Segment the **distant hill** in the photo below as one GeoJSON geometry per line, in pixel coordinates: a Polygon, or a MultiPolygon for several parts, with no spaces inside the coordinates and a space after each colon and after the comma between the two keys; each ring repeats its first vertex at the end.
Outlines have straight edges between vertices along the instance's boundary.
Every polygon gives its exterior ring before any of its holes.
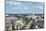
{"type": "MultiPolygon", "coordinates": [[[[5,14],[5,15],[12,16],[24,15],[26,16],[31,15],[32,15],[34,14],[5,14]]],[[[39,16],[44,16],[44,14],[36,14],[33,15],[39,16]]]]}

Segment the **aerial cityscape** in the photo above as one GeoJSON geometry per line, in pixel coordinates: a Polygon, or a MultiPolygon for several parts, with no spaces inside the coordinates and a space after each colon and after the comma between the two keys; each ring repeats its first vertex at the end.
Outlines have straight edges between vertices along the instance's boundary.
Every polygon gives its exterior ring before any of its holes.
{"type": "Polygon", "coordinates": [[[25,30],[38,29],[44,29],[44,2],[35,2],[23,1],[16,1],[10,0],[6,0],[6,6],[5,19],[5,31],[20,30],[25,30]]]}

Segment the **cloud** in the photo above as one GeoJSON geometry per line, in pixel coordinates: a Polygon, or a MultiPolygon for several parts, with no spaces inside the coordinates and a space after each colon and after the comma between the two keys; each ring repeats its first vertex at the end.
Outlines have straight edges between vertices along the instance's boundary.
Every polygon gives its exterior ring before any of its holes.
{"type": "Polygon", "coordinates": [[[39,2],[34,2],[36,3],[32,2],[18,2],[6,1],[6,13],[10,13],[17,14],[29,14],[30,13],[31,15],[32,12],[39,13],[43,13],[43,4],[39,2]],[[16,6],[17,8],[18,7],[18,5],[20,9],[22,10],[16,10],[16,6]],[[32,9],[28,10],[27,9],[29,9],[25,7],[30,7],[32,9]],[[24,7],[25,9],[25,10],[22,8],[20,8],[21,7],[24,7]]]}

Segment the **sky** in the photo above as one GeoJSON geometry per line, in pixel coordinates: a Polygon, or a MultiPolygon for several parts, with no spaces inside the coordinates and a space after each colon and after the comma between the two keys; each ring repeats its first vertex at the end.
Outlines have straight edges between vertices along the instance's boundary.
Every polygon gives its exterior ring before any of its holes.
{"type": "Polygon", "coordinates": [[[43,7],[43,5],[44,7],[43,2],[16,2],[10,1],[6,1],[6,13],[11,14],[32,14],[33,12],[37,14],[43,14],[43,10],[44,12],[43,8],[44,9],[43,7]]]}

